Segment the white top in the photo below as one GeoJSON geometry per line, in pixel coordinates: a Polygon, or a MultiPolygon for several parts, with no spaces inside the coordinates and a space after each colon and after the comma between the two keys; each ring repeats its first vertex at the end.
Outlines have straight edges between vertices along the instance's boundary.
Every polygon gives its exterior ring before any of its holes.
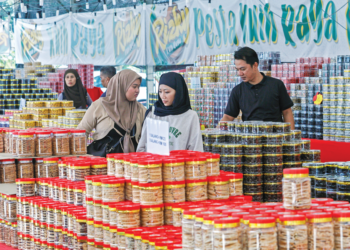
{"type": "MultiPolygon", "coordinates": [[[[203,148],[202,135],[200,128],[200,124],[198,116],[196,112],[192,110],[189,110],[184,113],[179,115],[170,115],[162,117],[157,116],[152,113],[154,112],[149,112],[146,118],[150,118],[169,122],[169,150],[188,150],[199,151],[203,152],[203,148]]],[[[138,145],[137,152],[147,152],[147,125],[145,121],[142,130],[141,138],[138,145]]]]}

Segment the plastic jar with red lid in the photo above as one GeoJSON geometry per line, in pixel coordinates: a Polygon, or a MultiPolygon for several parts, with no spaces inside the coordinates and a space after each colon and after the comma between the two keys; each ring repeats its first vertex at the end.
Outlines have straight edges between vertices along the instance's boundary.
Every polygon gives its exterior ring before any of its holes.
{"type": "Polygon", "coordinates": [[[186,180],[201,180],[207,178],[207,161],[206,157],[200,156],[196,156],[198,157],[189,157],[185,159],[185,176],[186,180]]]}
{"type": "Polygon", "coordinates": [[[74,198],[74,205],[77,206],[83,206],[85,198],[85,188],[86,188],[84,184],[82,183],[74,186],[73,190],[74,198]]]}
{"type": "Polygon", "coordinates": [[[96,200],[102,200],[103,195],[102,194],[102,181],[103,179],[107,179],[110,177],[104,176],[97,176],[96,178],[92,178],[93,194],[93,199],[96,200]]]}
{"type": "Polygon", "coordinates": [[[57,156],[61,156],[70,155],[70,144],[69,131],[67,130],[61,130],[59,131],[53,131],[53,155],[57,156]]]}
{"type": "Polygon", "coordinates": [[[163,159],[163,167],[162,171],[163,179],[164,182],[183,181],[185,180],[185,159],[180,157],[174,157],[170,156],[163,159]]]}
{"type": "Polygon", "coordinates": [[[334,249],[334,230],[332,217],[332,213],[310,213],[305,215],[308,221],[308,235],[309,249],[334,249]]]}
{"type": "Polygon", "coordinates": [[[185,190],[186,184],[185,186],[185,181],[175,181],[173,182],[164,182],[164,193],[163,191],[164,197],[164,203],[176,203],[185,202],[186,200],[185,190]]]}
{"type": "Polygon", "coordinates": [[[132,202],[135,203],[140,203],[140,193],[139,182],[137,181],[131,181],[132,191],[132,202]]]}
{"type": "Polygon", "coordinates": [[[103,219],[102,220],[104,224],[109,223],[110,219],[109,214],[110,214],[109,209],[109,204],[111,203],[107,202],[103,202],[102,200],[102,215],[103,219]]]}
{"type": "Polygon", "coordinates": [[[114,156],[118,154],[116,153],[111,153],[113,154],[108,154],[106,155],[107,165],[107,175],[111,176],[115,176],[115,161],[114,156]]]}
{"type": "Polygon", "coordinates": [[[1,183],[14,183],[17,177],[16,172],[17,174],[16,168],[16,164],[14,159],[8,159],[4,160],[1,160],[1,183]]]}
{"type": "Polygon", "coordinates": [[[240,223],[240,217],[236,217],[232,216],[234,217],[218,219],[214,219],[213,240],[213,248],[216,249],[226,249],[233,245],[239,249],[243,249],[242,230],[240,223]]]}
{"type": "Polygon", "coordinates": [[[27,158],[29,159],[19,159],[17,165],[17,178],[34,178],[34,167],[33,163],[32,158],[27,158]]]}
{"type": "Polygon", "coordinates": [[[130,161],[132,157],[130,154],[124,154],[123,156],[124,172],[124,178],[127,180],[131,180],[131,168],[130,161]]]}
{"type": "Polygon", "coordinates": [[[228,199],[230,196],[230,177],[228,176],[221,176],[215,177],[217,176],[207,177],[208,183],[208,198],[211,200],[217,200],[228,199]]]}
{"type": "Polygon", "coordinates": [[[204,153],[203,156],[205,156],[207,161],[207,173],[208,177],[211,176],[219,176],[220,174],[220,154],[218,154],[204,153]]]}
{"type": "Polygon", "coordinates": [[[283,169],[283,178],[282,182],[283,184],[283,204],[284,208],[289,209],[295,210],[308,209],[311,207],[311,186],[309,174],[309,168],[296,168],[292,169],[283,169]]]}
{"type": "Polygon", "coordinates": [[[102,221],[98,221],[94,220],[94,237],[95,241],[102,241],[103,243],[103,223],[102,221]]]}
{"type": "Polygon", "coordinates": [[[243,174],[241,173],[227,173],[226,176],[228,176],[230,180],[230,197],[236,196],[240,196],[243,195],[243,174]]]}
{"type": "Polygon", "coordinates": [[[140,209],[140,205],[138,204],[132,204],[128,205],[124,204],[116,205],[117,215],[118,213],[117,220],[117,224],[118,228],[126,229],[127,228],[135,228],[140,227],[141,223],[141,219],[140,214],[141,216],[140,209]]]}
{"type": "MultiPolygon", "coordinates": [[[[106,159],[102,158],[97,158],[95,159],[91,159],[91,175],[107,175],[107,163],[108,163],[106,159]]],[[[113,174],[112,176],[114,176],[113,174]]]]}
{"type": "Polygon", "coordinates": [[[182,238],[183,246],[186,248],[190,249],[194,249],[195,248],[194,237],[194,233],[195,215],[199,212],[193,211],[185,211],[183,212],[182,227],[182,238]]]}
{"type": "Polygon", "coordinates": [[[25,178],[23,179],[16,179],[16,183],[17,191],[16,193],[17,197],[28,197],[35,196],[35,178],[25,178]]]}
{"type": "Polygon", "coordinates": [[[86,135],[85,130],[71,130],[70,145],[71,154],[74,155],[85,155],[87,152],[87,146],[86,135]]]}
{"type": "Polygon", "coordinates": [[[140,184],[149,183],[155,183],[162,182],[163,178],[162,177],[162,160],[150,159],[142,159],[138,161],[139,177],[138,179],[140,184]]]}
{"type": "Polygon", "coordinates": [[[202,250],[206,250],[213,249],[213,236],[214,224],[214,220],[222,219],[225,217],[222,215],[216,214],[213,214],[209,215],[203,216],[202,235],[202,250]]]}
{"type": "Polygon", "coordinates": [[[34,132],[24,131],[20,132],[18,132],[18,137],[16,145],[17,150],[17,156],[20,157],[34,157],[35,155],[35,141],[34,132]]]}
{"type": "Polygon", "coordinates": [[[186,180],[186,201],[203,201],[208,199],[207,184],[207,179],[205,178],[206,179],[196,180],[186,180]]]}
{"type": "Polygon", "coordinates": [[[159,204],[157,205],[146,205],[148,206],[142,205],[141,208],[141,226],[144,227],[152,227],[163,226],[164,224],[164,204],[159,204]]]}
{"type": "Polygon", "coordinates": [[[124,179],[120,179],[113,177],[108,177],[110,178],[103,179],[101,180],[102,192],[102,200],[105,202],[119,202],[124,201],[125,191],[124,189],[125,185],[125,181],[124,179]]]}
{"type": "Polygon", "coordinates": [[[103,217],[102,204],[102,200],[94,200],[94,220],[101,221],[103,221],[103,217]]]}
{"type": "Polygon", "coordinates": [[[47,131],[43,130],[44,131],[36,131],[35,134],[36,154],[36,156],[43,157],[52,156],[53,154],[53,145],[51,131],[47,131]]]}
{"type": "Polygon", "coordinates": [[[84,181],[86,176],[89,176],[90,174],[90,162],[88,161],[75,161],[71,163],[69,169],[70,167],[70,174],[71,172],[70,179],[72,181],[84,181]]]}
{"type": "Polygon", "coordinates": [[[143,205],[153,205],[162,204],[163,202],[163,182],[159,182],[157,183],[139,183],[140,191],[140,204],[143,205]]]}
{"type": "Polygon", "coordinates": [[[79,249],[88,249],[87,241],[87,237],[85,236],[77,236],[77,243],[76,248],[79,249]]]}
{"type": "Polygon", "coordinates": [[[269,248],[274,249],[278,249],[277,236],[276,224],[275,221],[276,221],[274,217],[259,217],[255,218],[251,218],[249,221],[248,244],[248,249],[254,248],[258,245],[259,246],[269,246],[269,248]]]}
{"type": "Polygon", "coordinates": [[[114,174],[116,178],[124,178],[125,174],[124,163],[124,158],[125,154],[114,154],[114,158],[115,174],[114,174]]]}
{"type": "Polygon", "coordinates": [[[58,168],[58,164],[59,158],[44,158],[43,161],[41,177],[46,178],[59,177],[58,168]]]}
{"type": "Polygon", "coordinates": [[[278,228],[278,233],[279,237],[278,241],[278,245],[284,249],[289,249],[293,248],[300,249],[308,249],[308,235],[307,224],[305,215],[283,215],[278,217],[280,222],[278,228]],[[298,235],[298,237],[294,236],[298,235]]]}
{"type": "Polygon", "coordinates": [[[350,211],[334,211],[333,213],[334,233],[334,244],[335,249],[340,249],[345,248],[345,247],[350,245],[349,232],[350,234],[350,211]]]}

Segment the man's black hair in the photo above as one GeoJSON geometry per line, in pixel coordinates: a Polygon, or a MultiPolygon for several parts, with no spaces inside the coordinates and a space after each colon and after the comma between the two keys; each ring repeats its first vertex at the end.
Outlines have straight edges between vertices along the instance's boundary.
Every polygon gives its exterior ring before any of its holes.
{"type": "Polygon", "coordinates": [[[252,67],[256,61],[259,65],[259,59],[257,53],[252,49],[248,47],[243,47],[235,52],[234,57],[235,59],[240,60],[244,60],[246,63],[251,65],[252,67]]]}
{"type": "Polygon", "coordinates": [[[111,66],[105,66],[100,69],[100,73],[101,73],[105,76],[111,78],[116,74],[116,70],[115,67],[111,66]]]}

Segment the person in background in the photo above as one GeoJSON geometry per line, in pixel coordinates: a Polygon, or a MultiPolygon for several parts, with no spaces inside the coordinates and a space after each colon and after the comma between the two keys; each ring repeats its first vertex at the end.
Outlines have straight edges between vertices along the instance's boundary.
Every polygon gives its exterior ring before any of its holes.
{"type": "Polygon", "coordinates": [[[100,146],[104,141],[104,139],[108,137],[113,138],[113,142],[107,142],[112,145],[116,142],[120,141],[119,149],[111,153],[123,153],[135,152],[140,138],[146,110],[143,105],[137,102],[137,97],[140,91],[141,80],[142,78],[134,71],[127,69],[121,71],[113,77],[111,78],[107,87],[106,96],[98,99],[97,101],[93,102],[91,106],[87,111],[82,120],[78,126],[78,129],[86,130],[87,137],[94,128],[96,131],[93,135],[94,142],[99,140],[100,146]]]}
{"type": "Polygon", "coordinates": [[[240,84],[233,88],[223,117],[220,121],[232,121],[239,115],[240,109],[242,112],[242,121],[257,121],[288,122],[291,124],[291,128],[294,129],[294,120],[293,113],[291,108],[294,104],[288,94],[285,86],[283,82],[277,79],[265,75],[258,70],[259,61],[257,53],[252,49],[248,47],[244,47],[237,51],[236,51],[234,56],[236,69],[242,80],[240,84]]]}
{"type": "Polygon", "coordinates": [[[58,96],[58,100],[72,100],[74,103],[74,107],[77,109],[85,109],[91,105],[92,101],[85,88],[82,83],[78,73],[75,69],[69,69],[65,72],[64,79],[64,91],[58,96]]]}
{"type": "MultiPolygon", "coordinates": [[[[169,150],[186,150],[203,151],[202,135],[200,129],[200,124],[198,116],[195,112],[191,110],[190,100],[187,86],[182,76],[177,73],[171,72],[162,75],[159,82],[159,92],[158,101],[155,103],[154,108],[149,109],[146,114],[147,118],[155,119],[169,122],[169,150]]],[[[141,133],[142,135],[136,152],[147,152],[147,126],[145,122],[141,133]]]]}
{"type": "MultiPolygon", "coordinates": [[[[102,67],[100,71],[101,85],[102,83],[103,87],[107,88],[111,78],[116,74],[116,70],[115,67],[111,66],[104,66],[106,67],[102,67]]],[[[105,97],[107,91],[101,95],[101,97],[105,97]]]]}

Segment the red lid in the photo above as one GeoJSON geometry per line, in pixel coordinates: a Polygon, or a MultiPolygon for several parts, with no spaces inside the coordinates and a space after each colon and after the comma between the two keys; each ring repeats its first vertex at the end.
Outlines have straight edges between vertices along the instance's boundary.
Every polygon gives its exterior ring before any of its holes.
{"type": "Polygon", "coordinates": [[[75,161],[71,163],[71,166],[90,166],[90,162],[84,161],[75,161]]]}
{"type": "Polygon", "coordinates": [[[205,153],[202,155],[204,156],[208,159],[220,159],[220,154],[205,153]]]}
{"type": "Polygon", "coordinates": [[[306,216],[304,215],[279,215],[278,217],[281,222],[286,221],[299,221],[306,220],[306,216]]]}
{"type": "Polygon", "coordinates": [[[141,209],[158,208],[160,208],[164,207],[164,204],[159,204],[157,205],[141,205],[141,209]]]}
{"type": "Polygon", "coordinates": [[[197,162],[206,161],[207,159],[206,157],[202,156],[195,156],[193,157],[188,157],[184,160],[187,162],[197,162]]]}
{"type": "Polygon", "coordinates": [[[233,218],[229,218],[215,219],[214,222],[216,224],[225,224],[236,223],[240,223],[240,218],[238,217],[231,217],[233,218]]]}
{"type": "Polygon", "coordinates": [[[107,154],[106,157],[107,159],[112,158],[114,158],[114,156],[119,155],[123,155],[123,153],[110,153],[112,154],[107,154]]]}
{"type": "Polygon", "coordinates": [[[266,207],[273,208],[277,206],[281,206],[284,204],[281,202],[266,202],[268,203],[263,203],[259,206],[262,207],[266,207]]]}
{"type": "MultiPolygon", "coordinates": [[[[231,178],[229,179],[243,179],[243,174],[241,173],[228,173],[225,175],[231,178]]],[[[238,199],[240,198],[236,196],[233,198],[238,199]]],[[[242,199],[244,198],[242,195],[242,199]]]]}
{"type": "Polygon", "coordinates": [[[128,205],[122,204],[118,204],[120,205],[116,205],[117,210],[124,211],[138,210],[140,209],[140,205],[138,204],[126,204],[128,205]]]}
{"type": "Polygon", "coordinates": [[[166,157],[168,158],[164,158],[163,161],[164,164],[179,163],[184,163],[185,161],[185,159],[181,157],[166,157]]]}
{"type": "Polygon", "coordinates": [[[96,178],[105,178],[108,176],[104,175],[88,175],[90,176],[85,176],[85,180],[92,180],[96,178]]]}
{"type": "Polygon", "coordinates": [[[306,214],[306,216],[309,220],[312,219],[319,219],[328,218],[332,218],[332,214],[330,213],[310,213],[306,214]]]}
{"type": "Polygon", "coordinates": [[[44,130],[40,131],[36,131],[35,134],[40,135],[50,135],[51,133],[51,131],[47,131],[44,130]]]}
{"type": "Polygon", "coordinates": [[[139,183],[139,187],[141,188],[142,187],[159,187],[163,186],[163,182],[160,182],[156,183],[139,183]]]}
{"type": "Polygon", "coordinates": [[[164,184],[163,182],[164,186],[171,185],[184,185],[185,183],[185,181],[175,181],[173,182],[164,182],[164,184]]]}
{"type": "Polygon", "coordinates": [[[332,206],[345,205],[350,203],[347,201],[330,201],[332,202],[328,202],[323,205],[328,206],[332,206]]]}
{"type": "Polygon", "coordinates": [[[158,164],[162,164],[163,161],[160,159],[152,159],[142,158],[144,159],[140,159],[138,162],[139,165],[149,165],[158,164]]]}
{"type": "Polygon", "coordinates": [[[257,223],[258,224],[262,224],[273,223],[277,220],[273,217],[255,217],[257,218],[252,218],[250,221],[251,224],[257,223]]]}
{"type": "Polygon", "coordinates": [[[37,180],[34,178],[22,178],[20,179],[16,179],[16,183],[21,182],[28,182],[29,181],[34,182],[37,180]]]}
{"type": "Polygon", "coordinates": [[[207,182],[207,179],[204,179],[200,180],[188,180],[184,181],[186,182],[186,184],[196,183],[207,182]]]}
{"type": "Polygon", "coordinates": [[[206,221],[214,221],[216,219],[221,219],[226,217],[224,215],[216,214],[211,214],[203,216],[203,220],[206,221]]]}
{"type": "Polygon", "coordinates": [[[51,158],[44,158],[43,161],[57,161],[60,159],[58,157],[55,157],[51,158]]]}
{"type": "Polygon", "coordinates": [[[21,131],[23,132],[18,132],[18,135],[34,135],[35,133],[34,132],[26,131],[21,131]]]}
{"type": "Polygon", "coordinates": [[[56,130],[58,131],[53,131],[53,134],[67,134],[70,132],[67,130],[56,130]]]}
{"type": "Polygon", "coordinates": [[[24,161],[32,161],[32,158],[24,158],[26,159],[21,158],[23,159],[18,159],[19,162],[24,161]]]}
{"type": "Polygon", "coordinates": [[[288,168],[290,169],[285,169],[283,170],[283,174],[290,174],[295,175],[300,174],[304,175],[305,174],[309,174],[309,169],[307,168],[288,168]]]}
{"type": "Polygon", "coordinates": [[[209,183],[212,182],[229,182],[230,179],[232,179],[228,176],[211,176],[213,177],[208,177],[207,180],[209,183]]]}
{"type": "Polygon", "coordinates": [[[350,210],[340,211],[336,210],[338,211],[333,211],[333,218],[350,218],[350,210]]]}
{"type": "Polygon", "coordinates": [[[104,184],[123,184],[125,183],[125,179],[123,178],[118,178],[113,177],[109,178],[101,179],[101,183],[104,184]]]}
{"type": "Polygon", "coordinates": [[[84,133],[87,131],[85,130],[79,130],[73,129],[75,130],[71,130],[71,133],[84,133]]]}
{"type": "Polygon", "coordinates": [[[313,203],[321,204],[321,205],[326,203],[329,202],[333,201],[333,199],[329,198],[315,198],[310,201],[313,203]]]}

